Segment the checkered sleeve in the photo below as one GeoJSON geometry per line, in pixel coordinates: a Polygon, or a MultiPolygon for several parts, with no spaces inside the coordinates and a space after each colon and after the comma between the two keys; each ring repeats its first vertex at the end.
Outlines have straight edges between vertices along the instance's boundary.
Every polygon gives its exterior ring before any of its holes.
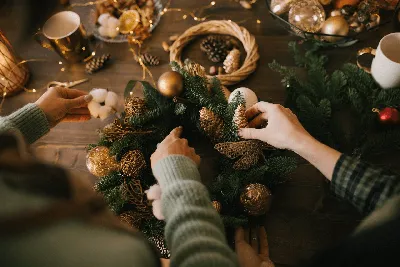
{"type": "Polygon", "coordinates": [[[381,207],[390,197],[400,194],[400,178],[396,175],[384,169],[378,168],[354,158],[342,154],[335,167],[332,180],[331,188],[337,196],[348,201],[358,209],[361,213],[369,213],[377,208],[381,207]]]}

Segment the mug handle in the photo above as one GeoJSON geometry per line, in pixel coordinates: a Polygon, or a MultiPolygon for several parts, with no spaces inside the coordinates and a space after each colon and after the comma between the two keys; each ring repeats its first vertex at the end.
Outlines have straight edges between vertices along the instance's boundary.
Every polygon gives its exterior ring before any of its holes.
{"type": "Polygon", "coordinates": [[[47,49],[54,50],[54,49],[51,45],[49,41],[47,41],[47,40],[43,35],[43,34],[39,29],[39,31],[35,33],[33,37],[34,37],[35,41],[39,43],[42,47],[47,49]]]}
{"type": "Polygon", "coordinates": [[[376,49],[375,49],[371,47],[365,47],[367,48],[360,49],[357,53],[357,66],[365,71],[365,72],[370,73],[371,73],[371,67],[366,67],[361,65],[359,61],[359,57],[365,54],[370,54],[374,56],[376,55],[376,49]]]}

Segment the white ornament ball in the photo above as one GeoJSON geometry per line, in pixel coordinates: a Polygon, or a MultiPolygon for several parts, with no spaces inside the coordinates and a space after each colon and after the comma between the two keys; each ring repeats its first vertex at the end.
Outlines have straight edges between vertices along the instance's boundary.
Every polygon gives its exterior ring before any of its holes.
{"type": "Polygon", "coordinates": [[[107,26],[109,18],[111,17],[109,13],[103,13],[105,14],[101,14],[99,17],[97,21],[100,25],[105,26],[107,26]]]}
{"type": "Polygon", "coordinates": [[[106,89],[99,88],[95,88],[89,93],[93,96],[93,100],[91,100],[98,103],[102,103],[105,102],[108,92],[106,89]]]}
{"type": "Polygon", "coordinates": [[[229,97],[228,102],[230,102],[239,94],[243,97],[246,103],[246,110],[248,109],[258,102],[259,102],[258,99],[257,95],[250,89],[245,87],[240,87],[242,88],[238,88],[233,91],[232,92],[229,97]]]}

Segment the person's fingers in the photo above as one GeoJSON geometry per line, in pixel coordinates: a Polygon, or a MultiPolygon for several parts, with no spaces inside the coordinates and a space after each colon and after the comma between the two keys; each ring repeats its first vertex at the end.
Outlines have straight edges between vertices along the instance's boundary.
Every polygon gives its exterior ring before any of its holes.
{"type": "Polygon", "coordinates": [[[247,241],[245,242],[249,244],[250,240],[250,230],[247,228],[245,228],[244,233],[244,240],[247,241]]]}
{"type": "Polygon", "coordinates": [[[260,227],[259,230],[259,236],[260,250],[260,254],[261,254],[266,257],[269,257],[269,248],[266,231],[264,227],[260,227]]]}
{"type": "Polygon", "coordinates": [[[67,111],[70,111],[71,109],[83,107],[87,105],[93,98],[92,95],[83,95],[73,99],[67,99],[65,100],[67,111]]]}
{"type": "Polygon", "coordinates": [[[267,115],[266,113],[262,113],[258,115],[255,118],[249,122],[248,127],[249,128],[256,128],[261,126],[264,125],[267,120],[267,115]]]}
{"type": "Polygon", "coordinates": [[[164,140],[159,144],[162,145],[168,144],[170,143],[177,140],[181,135],[183,131],[183,127],[181,126],[174,128],[170,133],[169,135],[164,138],[164,140]]]}
{"type": "Polygon", "coordinates": [[[71,109],[68,113],[68,114],[79,115],[86,115],[90,114],[90,112],[88,108],[86,107],[82,107],[84,108],[77,108],[71,109]]]}
{"type": "Polygon", "coordinates": [[[246,110],[245,114],[247,119],[250,119],[254,117],[260,113],[266,113],[268,117],[268,110],[273,104],[266,102],[258,102],[247,110],[246,110]]]}
{"type": "Polygon", "coordinates": [[[89,115],[67,115],[60,121],[65,122],[82,122],[87,121],[91,119],[91,116],[89,115]]]}
{"type": "Polygon", "coordinates": [[[241,227],[240,227],[236,229],[235,234],[235,244],[242,242],[246,241],[245,240],[245,232],[243,228],[241,227]]]}
{"type": "Polygon", "coordinates": [[[73,99],[78,97],[87,95],[88,94],[87,92],[75,89],[63,88],[61,89],[66,91],[65,95],[67,99],[73,99]]]}
{"type": "Polygon", "coordinates": [[[197,166],[199,166],[201,162],[201,157],[197,155],[195,155],[194,158],[194,160],[197,166]]]}
{"type": "Polygon", "coordinates": [[[259,250],[258,235],[258,231],[254,228],[253,227],[250,231],[251,236],[250,243],[255,252],[258,254],[259,250]]]}
{"type": "Polygon", "coordinates": [[[248,139],[259,139],[259,140],[263,139],[263,138],[265,134],[263,131],[263,129],[247,128],[241,128],[238,133],[241,138],[248,139]]]}

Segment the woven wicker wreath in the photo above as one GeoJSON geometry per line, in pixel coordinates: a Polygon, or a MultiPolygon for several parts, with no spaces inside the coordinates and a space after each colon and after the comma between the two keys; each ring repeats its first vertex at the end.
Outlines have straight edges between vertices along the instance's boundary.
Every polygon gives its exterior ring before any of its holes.
{"type": "MultiPolygon", "coordinates": [[[[259,60],[258,46],[255,41],[255,37],[249,33],[246,29],[231,21],[223,20],[215,20],[213,21],[203,22],[186,30],[173,44],[170,49],[170,62],[175,61],[181,64],[181,55],[184,47],[195,38],[199,35],[212,34],[221,34],[234,36],[241,41],[247,54],[243,64],[238,70],[230,74],[218,75],[216,76],[220,81],[222,85],[233,85],[247,78],[256,69],[258,58],[259,60]]],[[[211,75],[206,77],[211,78],[211,75]]]]}

